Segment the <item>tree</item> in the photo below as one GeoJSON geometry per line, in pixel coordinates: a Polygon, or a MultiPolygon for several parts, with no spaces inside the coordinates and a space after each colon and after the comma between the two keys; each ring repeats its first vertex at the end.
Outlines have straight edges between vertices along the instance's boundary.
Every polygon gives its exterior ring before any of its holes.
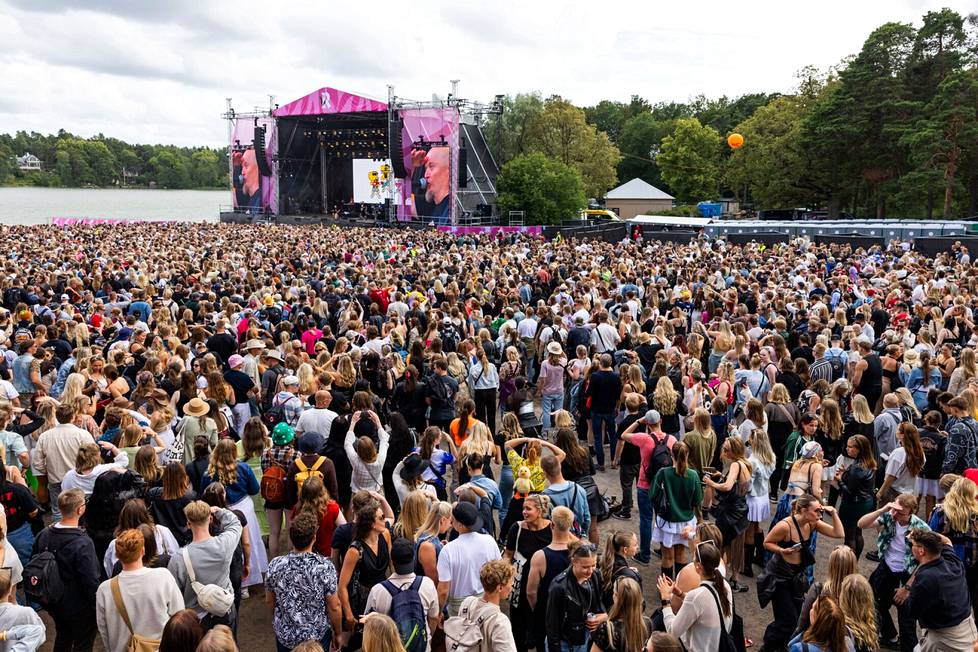
{"type": "Polygon", "coordinates": [[[718,132],[711,127],[702,125],[695,117],[677,120],[675,132],[663,138],[660,152],[656,160],[664,178],[673,192],[681,202],[693,203],[714,197],[718,191],[720,175],[719,160],[721,138],[718,132]]]}
{"type": "Polygon", "coordinates": [[[622,157],[618,167],[618,177],[622,180],[630,180],[634,178],[640,178],[656,187],[667,189],[660,169],[656,162],[662,140],[676,128],[676,119],[657,120],[651,112],[644,112],[629,118],[623,126],[619,142],[622,157]]]}
{"type": "Polygon", "coordinates": [[[903,136],[901,143],[907,146],[914,161],[924,170],[940,171],[944,191],[943,206],[943,218],[952,218],[954,194],[959,182],[957,175],[967,148],[973,148],[978,140],[978,75],[975,70],[951,72],[940,84],[934,97],[927,105],[912,131],[903,136]]]}
{"type": "Polygon", "coordinates": [[[531,224],[558,224],[561,220],[573,218],[587,204],[579,172],[561,161],[552,159],[539,152],[518,155],[502,167],[497,180],[497,203],[501,215],[507,215],[510,210],[523,210],[531,224]]]}
{"type": "Polygon", "coordinates": [[[192,163],[192,179],[195,187],[206,188],[216,187],[221,185],[221,178],[220,161],[218,155],[212,150],[206,149],[202,149],[193,153],[191,157],[192,163]]]}
{"type": "Polygon", "coordinates": [[[543,112],[543,98],[538,92],[528,94],[519,94],[514,97],[508,95],[503,101],[503,111],[501,115],[496,115],[486,118],[482,126],[491,152],[497,164],[501,166],[514,157],[526,151],[525,146],[525,134],[530,123],[543,112]]]}
{"type": "Polygon", "coordinates": [[[810,110],[799,97],[781,96],[759,109],[751,116],[736,126],[735,130],[745,137],[745,145],[731,154],[724,175],[724,182],[734,190],[749,188],[751,196],[762,206],[768,208],[811,205],[815,200],[811,190],[803,187],[806,171],[805,160],[799,149],[799,137],[803,123],[810,110]]]}
{"type": "Polygon", "coordinates": [[[527,151],[539,151],[576,169],[580,174],[585,192],[591,197],[600,197],[617,182],[616,167],[620,158],[619,150],[610,141],[607,135],[586,122],[584,111],[556,95],[546,101],[542,112],[528,125],[525,137],[525,147],[527,151]]]}

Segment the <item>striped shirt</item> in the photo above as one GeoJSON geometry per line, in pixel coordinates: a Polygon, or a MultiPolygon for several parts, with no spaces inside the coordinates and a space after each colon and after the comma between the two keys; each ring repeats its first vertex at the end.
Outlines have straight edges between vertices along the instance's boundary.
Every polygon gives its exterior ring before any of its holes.
{"type": "Polygon", "coordinates": [[[824,380],[830,384],[833,382],[833,374],[832,367],[828,359],[823,357],[817,360],[810,366],[809,371],[810,379],[813,384],[819,380],[824,380]]]}

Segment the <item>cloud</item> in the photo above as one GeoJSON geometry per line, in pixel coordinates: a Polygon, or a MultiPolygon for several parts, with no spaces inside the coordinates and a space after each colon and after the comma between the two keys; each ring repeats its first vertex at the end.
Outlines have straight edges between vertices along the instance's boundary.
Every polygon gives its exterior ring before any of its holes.
{"type": "Polygon", "coordinates": [[[626,101],[634,93],[653,101],[684,101],[699,94],[734,97],[749,92],[789,91],[797,83],[792,74],[809,63],[823,69],[858,51],[871,31],[887,20],[920,23],[923,12],[949,5],[964,14],[973,9],[974,0],[823,0],[821,4],[800,6],[767,0],[736,4],[715,0],[698,3],[563,3],[496,0],[492,3],[376,0],[370,3],[271,2],[252,0],[175,0],[151,3],[128,0],[0,0],[0,132],[22,129],[55,132],[60,128],[82,135],[103,133],[134,141],[219,146],[225,142],[224,98],[232,97],[239,112],[267,106],[269,93],[282,105],[324,85],[384,99],[389,83],[399,97],[420,100],[449,94],[449,79],[459,79],[461,97],[489,101],[494,94],[540,91],[544,96],[558,94],[584,106],[606,99],[626,101]]]}

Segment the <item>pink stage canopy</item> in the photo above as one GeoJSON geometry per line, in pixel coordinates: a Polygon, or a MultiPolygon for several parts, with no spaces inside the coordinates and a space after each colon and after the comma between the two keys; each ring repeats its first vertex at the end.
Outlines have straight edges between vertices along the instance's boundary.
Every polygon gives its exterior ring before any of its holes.
{"type": "Polygon", "coordinates": [[[316,115],[361,112],[388,111],[387,103],[374,100],[328,87],[323,87],[303,97],[278,108],[273,111],[274,117],[282,117],[306,115],[316,115]]]}

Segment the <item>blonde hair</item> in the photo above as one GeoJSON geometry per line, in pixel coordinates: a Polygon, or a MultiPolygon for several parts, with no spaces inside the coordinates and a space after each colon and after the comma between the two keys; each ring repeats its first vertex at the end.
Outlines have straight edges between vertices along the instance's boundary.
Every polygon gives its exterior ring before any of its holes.
{"type": "Polygon", "coordinates": [[[491,432],[485,424],[479,421],[474,421],[471,426],[470,434],[460,446],[458,450],[459,459],[463,459],[464,457],[473,453],[477,453],[484,456],[490,456],[493,444],[491,432]]]}
{"type": "Polygon", "coordinates": [[[667,415],[671,415],[675,413],[679,396],[673,387],[671,379],[667,376],[661,376],[657,382],[652,399],[655,408],[661,413],[667,415]]]}
{"type": "Polygon", "coordinates": [[[776,464],[776,457],[771,445],[767,432],[761,428],[755,428],[751,434],[751,441],[752,457],[756,457],[760,462],[767,466],[776,464]]]}
{"type": "Polygon", "coordinates": [[[823,585],[823,593],[837,598],[840,594],[842,582],[848,575],[859,572],[857,558],[851,548],[845,545],[838,545],[832,551],[829,557],[828,576],[823,585]]]}
{"type": "Polygon", "coordinates": [[[821,404],[821,408],[820,423],[824,432],[833,440],[838,440],[842,437],[844,425],[840,408],[838,402],[832,399],[827,398],[821,404]]]}
{"type": "Polygon", "coordinates": [[[213,481],[218,481],[226,487],[234,484],[237,480],[237,456],[235,442],[230,439],[223,439],[218,441],[216,446],[212,452],[208,468],[207,473],[213,481]]]}
{"type": "Polygon", "coordinates": [[[413,536],[415,540],[423,536],[430,535],[439,536],[441,519],[451,517],[452,507],[450,503],[443,501],[436,501],[429,504],[427,515],[423,522],[416,530],[413,536]]]}
{"type": "Polygon", "coordinates": [[[879,644],[878,631],[876,623],[873,592],[868,580],[857,571],[843,578],[839,588],[839,604],[845,616],[845,623],[852,635],[856,645],[862,649],[877,650],[879,644]]]}
{"type": "Polygon", "coordinates": [[[975,499],[978,495],[978,485],[966,478],[960,476],[952,485],[943,502],[943,510],[949,526],[957,532],[968,532],[974,522],[978,517],[978,504],[975,499]]]}
{"type": "Polygon", "coordinates": [[[388,616],[379,612],[372,612],[365,617],[363,627],[363,649],[372,652],[405,652],[395,622],[388,616]]]}
{"type": "Polygon", "coordinates": [[[790,394],[787,389],[786,386],[781,383],[775,383],[769,393],[768,400],[769,403],[786,404],[790,402],[790,394]]]}
{"type": "Polygon", "coordinates": [[[852,405],[852,412],[857,422],[865,425],[874,422],[874,417],[872,411],[871,411],[866,398],[861,393],[853,396],[852,405]]]}
{"type": "Polygon", "coordinates": [[[407,495],[401,505],[401,511],[393,527],[393,533],[395,537],[401,537],[413,540],[420,529],[426,522],[429,515],[429,506],[430,500],[428,494],[420,491],[411,491],[407,495]]]}

